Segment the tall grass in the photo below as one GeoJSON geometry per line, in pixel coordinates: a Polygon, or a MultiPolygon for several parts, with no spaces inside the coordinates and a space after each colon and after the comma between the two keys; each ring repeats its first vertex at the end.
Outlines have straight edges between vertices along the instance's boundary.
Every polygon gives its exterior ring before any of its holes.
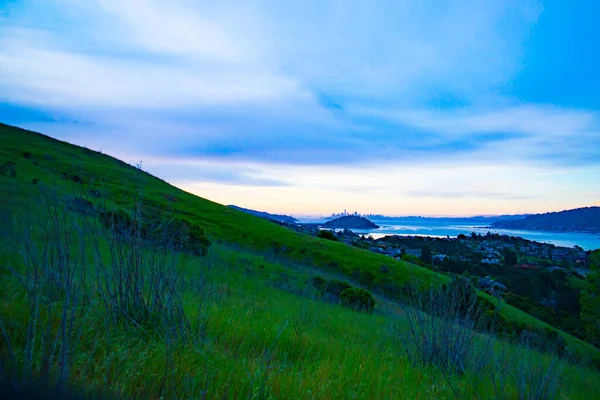
{"type": "MultiPolygon", "coordinates": [[[[412,290],[409,295],[402,317],[393,324],[393,331],[405,354],[412,364],[418,368],[434,367],[441,373],[457,398],[463,398],[465,388],[456,384],[457,376],[463,376],[462,381],[468,383],[469,391],[474,391],[478,398],[482,396],[477,390],[482,382],[492,381],[494,392],[487,395],[492,398],[501,399],[517,398],[531,400],[543,400],[556,398],[559,387],[564,378],[563,373],[570,360],[559,358],[557,352],[550,355],[539,353],[540,343],[533,343],[540,338],[533,338],[525,332],[515,346],[502,341],[495,326],[485,320],[485,313],[476,300],[476,295],[469,295],[458,285],[450,285],[451,290],[433,289],[424,292],[412,290]],[[487,329],[482,332],[484,325],[487,329]]],[[[544,348],[551,349],[553,343],[546,343],[544,348]]]]}
{"type": "MultiPolygon", "coordinates": [[[[172,231],[155,241],[144,240],[139,230],[141,214],[135,210],[133,219],[126,226],[113,220],[109,226],[101,226],[93,214],[75,215],[69,210],[69,204],[49,190],[42,195],[43,207],[29,211],[3,208],[0,219],[3,233],[8,240],[3,241],[2,256],[3,265],[13,283],[12,292],[15,297],[24,296],[21,324],[0,320],[0,331],[7,357],[2,357],[0,365],[4,382],[9,378],[17,386],[31,386],[34,382],[47,392],[54,391],[59,395],[66,392],[74,357],[87,353],[91,338],[91,329],[103,329],[106,333],[120,330],[124,327],[134,334],[140,333],[150,341],[164,343],[166,364],[172,363],[172,354],[176,346],[203,339],[207,321],[198,319],[194,325],[184,310],[183,298],[186,285],[182,271],[188,257],[174,244],[172,231]],[[88,335],[83,346],[81,338],[88,335]]],[[[168,388],[167,375],[176,368],[171,365],[164,374],[162,386],[168,388]]],[[[142,203],[141,197],[135,201],[136,207],[142,203]]]]}
{"type": "MultiPolygon", "coordinates": [[[[108,226],[101,225],[93,212],[72,212],[69,201],[46,192],[35,209],[0,207],[0,227],[5,234],[0,242],[1,275],[0,318],[0,380],[23,392],[22,387],[41,386],[40,391],[67,398],[72,392],[104,396],[147,398],[260,398],[503,398],[519,398],[543,398],[552,389],[577,399],[583,393],[600,394],[592,373],[546,355],[509,344],[474,331],[469,309],[451,301],[443,309],[431,298],[434,306],[414,303],[412,308],[381,299],[383,312],[366,315],[324,301],[311,293],[309,282],[315,269],[260,254],[252,254],[224,245],[214,245],[205,257],[194,257],[182,251],[165,228],[171,220],[157,221],[152,230],[165,234],[153,241],[138,229],[144,216],[142,200],[125,230],[116,219],[108,226]],[[533,364],[543,362],[538,375],[516,363],[517,352],[527,352],[533,364]],[[557,387],[555,369],[570,379],[557,387]],[[392,319],[397,329],[392,338],[386,328],[392,319]],[[579,373],[582,377],[581,390],[571,381],[579,373]],[[524,373],[525,384],[518,383],[524,373]],[[418,349],[430,349],[422,355],[418,349]]],[[[108,211],[116,216],[117,208],[108,211]]]]}

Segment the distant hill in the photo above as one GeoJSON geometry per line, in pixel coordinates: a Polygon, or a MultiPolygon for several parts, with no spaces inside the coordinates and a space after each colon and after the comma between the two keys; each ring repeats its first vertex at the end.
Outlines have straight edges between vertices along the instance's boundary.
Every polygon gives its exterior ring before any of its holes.
{"type": "Polygon", "coordinates": [[[548,213],[531,215],[519,220],[505,220],[497,221],[492,224],[492,228],[531,230],[561,232],[573,232],[600,233],[600,207],[587,207],[548,213]]]}
{"type": "Polygon", "coordinates": [[[277,214],[273,214],[266,212],[243,208],[238,206],[232,205],[228,205],[228,207],[256,216],[269,220],[286,223],[289,224],[293,224],[297,222],[295,218],[290,216],[277,214]]]}
{"type": "Polygon", "coordinates": [[[323,226],[327,228],[333,228],[356,229],[376,229],[380,227],[374,223],[366,218],[357,216],[343,216],[326,222],[323,226]]]}

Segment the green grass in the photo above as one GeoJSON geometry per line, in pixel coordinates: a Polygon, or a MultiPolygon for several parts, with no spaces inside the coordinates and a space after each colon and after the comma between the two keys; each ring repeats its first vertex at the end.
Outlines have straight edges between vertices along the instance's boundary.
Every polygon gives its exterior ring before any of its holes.
{"type": "MultiPolygon", "coordinates": [[[[0,318],[10,340],[10,349],[20,361],[27,359],[27,327],[34,315],[26,283],[17,277],[27,276],[27,265],[45,262],[43,257],[28,263],[27,257],[42,251],[46,234],[61,225],[70,241],[57,247],[70,252],[62,257],[78,267],[82,292],[90,296],[74,308],[73,329],[69,354],[69,383],[93,392],[108,388],[115,393],[142,398],[333,398],[516,398],[519,390],[514,380],[506,378],[505,397],[497,397],[493,369],[502,367],[489,364],[485,372],[446,377],[434,367],[414,367],[405,356],[390,326],[403,321],[403,307],[382,296],[372,316],[323,301],[308,282],[314,275],[350,279],[368,271],[374,276],[373,287],[377,292],[397,288],[406,283],[432,284],[447,281],[447,277],[423,268],[342,244],[297,233],[272,223],[187,193],[114,158],[37,134],[0,124],[0,164],[14,162],[17,174],[13,177],[0,176],[0,208],[7,216],[0,247],[0,318]],[[109,238],[99,237],[98,254],[94,253],[91,235],[97,227],[86,228],[86,217],[68,211],[62,223],[56,223],[43,208],[52,192],[60,203],[94,190],[102,193],[99,198],[88,196],[95,206],[132,208],[135,184],[142,182],[145,203],[162,210],[165,215],[178,215],[204,228],[214,244],[206,258],[188,257],[177,258],[177,268],[182,268],[185,285],[182,290],[183,308],[195,327],[201,326],[194,317],[201,314],[206,328],[201,338],[192,342],[172,343],[161,335],[155,336],[150,325],[139,328],[125,321],[111,323],[101,296],[93,291],[95,273],[110,263],[109,238]],[[62,178],[62,173],[82,177],[83,184],[62,178]]],[[[588,369],[559,360],[564,375],[557,398],[600,398],[599,374],[588,369]]],[[[39,308],[39,327],[49,327],[51,334],[60,334],[61,321],[70,320],[63,312],[69,302],[59,296],[52,308],[39,308]]],[[[530,354],[538,364],[550,363],[553,357],[498,341],[496,351],[519,360],[530,354]]],[[[506,318],[542,327],[547,325],[514,308],[502,303],[501,312],[506,318]]],[[[563,333],[573,352],[600,357],[597,349],[563,333]]],[[[32,373],[43,376],[41,342],[36,343],[32,373]]],[[[10,357],[6,338],[0,334],[0,360],[10,357]]],[[[51,368],[52,377],[60,375],[58,360],[51,368]]],[[[146,256],[153,250],[143,249],[146,256]]]]}

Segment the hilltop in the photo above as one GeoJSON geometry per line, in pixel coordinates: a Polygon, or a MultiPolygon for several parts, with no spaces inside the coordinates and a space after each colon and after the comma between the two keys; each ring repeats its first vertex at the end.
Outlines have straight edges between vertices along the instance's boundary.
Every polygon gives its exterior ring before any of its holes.
{"type": "Polygon", "coordinates": [[[535,370],[562,382],[551,393],[568,399],[600,396],[598,373],[583,364],[576,364],[564,358],[571,354],[581,363],[600,359],[599,350],[500,301],[473,289],[468,281],[342,243],[302,234],[249,214],[188,193],[121,160],[30,131],[0,124],[0,259],[0,350],[0,387],[10,375],[48,384],[60,389],[83,388],[99,396],[106,389],[121,397],[157,398],[493,398],[499,381],[506,396],[516,399],[537,383],[535,370]],[[444,295],[457,286],[487,312],[485,324],[500,324],[504,336],[496,336],[482,324],[476,331],[463,313],[460,326],[443,313],[452,302],[439,302],[436,309],[409,302],[411,292],[444,295]],[[521,333],[538,340],[525,345],[518,340],[521,333]],[[429,345],[412,347],[410,334],[429,345]],[[425,319],[435,326],[429,331],[417,331],[430,325],[414,324],[425,319]],[[430,349],[436,358],[418,358],[430,349]],[[468,346],[455,349],[448,339],[468,346]],[[434,319],[424,312],[438,313],[434,319]]]}
{"type": "Polygon", "coordinates": [[[327,228],[331,228],[338,229],[336,228],[351,229],[376,229],[380,227],[376,224],[364,217],[358,216],[344,216],[326,222],[323,227],[327,228]]]}
{"type": "Polygon", "coordinates": [[[493,228],[508,229],[514,229],[561,232],[573,232],[600,233],[600,207],[594,206],[554,212],[550,212],[542,214],[529,215],[522,219],[507,221],[504,220],[495,222],[491,225],[493,228]]]}

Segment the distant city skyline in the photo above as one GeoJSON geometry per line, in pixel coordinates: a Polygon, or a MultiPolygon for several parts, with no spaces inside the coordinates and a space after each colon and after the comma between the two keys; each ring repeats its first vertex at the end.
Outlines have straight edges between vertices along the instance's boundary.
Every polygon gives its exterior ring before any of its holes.
{"type": "Polygon", "coordinates": [[[283,214],[306,213],[324,215],[343,208],[390,215],[435,215],[456,216],[534,213],[600,205],[600,56],[595,50],[600,39],[600,4],[592,1],[577,2],[524,0],[490,1],[322,1],[317,6],[309,2],[158,1],[80,0],[0,0],[0,121],[104,152],[132,164],[141,161],[149,172],[185,190],[217,202],[283,214]]]}

